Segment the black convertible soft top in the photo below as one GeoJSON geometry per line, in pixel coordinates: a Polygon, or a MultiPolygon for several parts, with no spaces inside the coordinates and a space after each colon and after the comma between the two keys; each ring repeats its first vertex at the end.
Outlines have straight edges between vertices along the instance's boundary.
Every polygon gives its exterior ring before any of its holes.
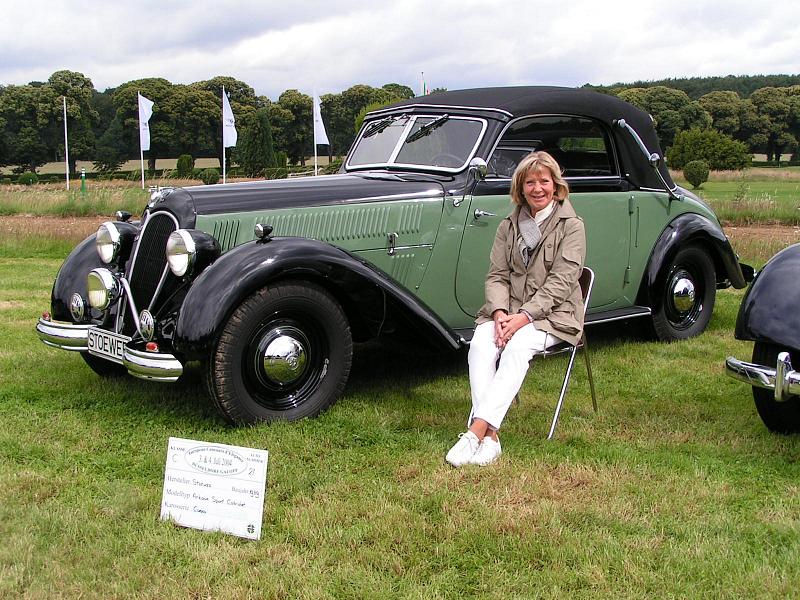
{"type": "MultiPolygon", "coordinates": [[[[649,151],[663,155],[651,118],[648,114],[614,96],[586,89],[546,86],[518,86],[469,89],[439,92],[402,101],[385,108],[369,113],[368,119],[397,111],[398,107],[410,112],[435,110],[456,113],[479,113],[503,121],[508,121],[521,117],[533,115],[566,114],[590,117],[605,123],[611,130],[625,168],[627,178],[637,186],[662,189],[662,184],[629,133],[613,125],[616,120],[623,119],[636,130],[649,151]]],[[[674,186],[663,159],[659,169],[670,186],[674,186]]]]}

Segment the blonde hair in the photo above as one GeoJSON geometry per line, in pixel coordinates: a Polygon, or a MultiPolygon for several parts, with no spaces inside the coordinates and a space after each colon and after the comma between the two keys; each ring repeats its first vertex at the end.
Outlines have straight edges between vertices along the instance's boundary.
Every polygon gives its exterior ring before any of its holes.
{"type": "Polygon", "coordinates": [[[524,181],[530,171],[538,172],[545,168],[549,170],[553,179],[555,189],[554,192],[554,199],[560,201],[565,200],[569,194],[569,190],[567,182],[563,179],[560,167],[557,162],[549,153],[542,151],[536,151],[527,155],[523,159],[517,166],[512,177],[511,192],[512,199],[517,205],[521,205],[525,204],[524,192],[524,181]]]}

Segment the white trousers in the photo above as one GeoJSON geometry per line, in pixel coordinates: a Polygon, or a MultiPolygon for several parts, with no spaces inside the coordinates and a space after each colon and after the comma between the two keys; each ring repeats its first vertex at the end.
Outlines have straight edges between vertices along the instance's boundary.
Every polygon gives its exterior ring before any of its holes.
{"type": "Polygon", "coordinates": [[[495,431],[499,428],[515,396],[523,383],[530,361],[534,354],[560,342],[559,338],[535,328],[533,324],[528,324],[517,330],[502,350],[495,345],[495,325],[492,320],[477,326],[470,344],[468,358],[472,403],[472,408],[468,422],[468,428],[476,418],[487,422],[495,431]]]}

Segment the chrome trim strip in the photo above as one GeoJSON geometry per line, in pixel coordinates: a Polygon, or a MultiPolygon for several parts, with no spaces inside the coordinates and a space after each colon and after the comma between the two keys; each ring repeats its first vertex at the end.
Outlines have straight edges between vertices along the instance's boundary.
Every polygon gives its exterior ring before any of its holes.
{"type": "Polygon", "coordinates": [[[183,364],[171,354],[161,353],[145,352],[126,347],[124,348],[123,363],[130,375],[145,380],[161,382],[175,382],[183,373],[183,364]]]}
{"type": "Polygon", "coordinates": [[[41,341],[48,346],[71,351],[88,351],[88,330],[91,325],[85,324],[77,324],[59,321],[52,321],[39,318],[36,327],[36,331],[41,341]]]}
{"type": "Polygon", "coordinates": [[[421,104],[409,104],[411,105],[397,106],[392,108],[380,109],[367,113],[367,116],[378,115],[385,113],[397,112],[401,112],[406,109],[418,108],[433,109],[446,109],[469,110],[480,111],[497,112],[505,115],[509,117],[513,117],[513,114],[503,109],[488,107],[467,106],[455,105],[421,104]]]}
{"type": "MultiPolygon", "coordinates": [[[[158,284],[154,293],[151,299],[147,310],[152,311],[156,300],[158,297],[163,287],[167,277],[171,270],[169,266],[169,262],[167,261],[158,284]]],[[[191,271],[191,263],[189,269],[191,271]]],[[[137,321],[138,319],[138,313],[137,314],[137,321]]]]}
{"type": "Polygon", "coordinates": [[[726,358],[725,365],[726,375],[732,378],[758,388],[774,390],[776,402],[786,401],[792,396],[800,396],[800,372],[793,370],[788,358],[788,353],[781,353],[778,358],[778,364],[783,363],[779,369],[742,361],[730,356],[726,358]]]}
{"type": "Polygon", "coordinates": [[[128,281],[124,277],[120,277],[120,281],[125,292],[126,298],[130,304],[133,315],[135,325],[138,333],[144,340],[144,336],[142,334],[139,322],[139,312],[135,304],[131,288],[128,281]]]}

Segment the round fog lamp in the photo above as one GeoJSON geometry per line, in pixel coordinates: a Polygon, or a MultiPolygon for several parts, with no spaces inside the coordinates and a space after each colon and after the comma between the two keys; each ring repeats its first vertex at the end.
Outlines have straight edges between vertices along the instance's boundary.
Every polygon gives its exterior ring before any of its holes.
{"type": "Polygon", "coordinates": [[[117,281],[109,270],[103,268],[94,269],[88,274],[87,283],[88,299],[90,306],[99,310],[104,310],[110,306],[119,296],[119,285],[117,281]]]}
{"type": "Polygon", "coordinates": [[[101,224],[96,234],[96,249],[101,260],[106,264],[112,263],[118,256],[121,245],[120,241],[121,237],[120,233],[116,226],[111,222],[106,222],[101,224]]]}
{"type": "Polygon", "coordinates": [[[196,244],[188,231],[182,229],[178,229],[171,234],[167,240],[166,251],[167,260],[170,268],[175,275],[181,277],[189,273],[194,263],[196,255],[196,244]]]}

